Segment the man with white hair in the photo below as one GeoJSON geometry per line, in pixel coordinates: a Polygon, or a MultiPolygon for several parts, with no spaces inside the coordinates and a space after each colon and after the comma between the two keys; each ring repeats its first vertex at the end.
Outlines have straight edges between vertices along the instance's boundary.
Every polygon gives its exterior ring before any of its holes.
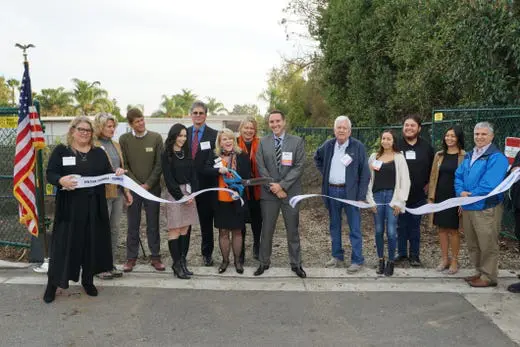
{"type": "MultiPolygon", "coordinates": [[[[475,269],[475,273],[465,278],[471,287],[493,287],[497,285],[499,244],[499,234],[502,217],[504,194],[500,193],[483,200],[463,206],[462,218],[466,241],[471,261],[475,269]]],[[[478,196],[485,196],[502,182],[508,169],[508,160],[492,142],[494,135],[493,127],[487,122],[477,123],[474,129],[474,138],[475,146],[473,150],[467,153],[464,160],[455,172],[455,187],[456,195],[461,197],[478,196]]]]}
{"type": "MultiPolygon", "coordinates": [[[[334,124],[334,132],[335,138],[326,141],[316,152],[314,157],[315,165],[322,175],[322,194],[337,198],[360,201],[365,201],[370,178],[370,174],[365,147],[360,141],[351,137],[351,120],[345,116],[338,116],[334,124]]],[[[325,265],[329,267],[343,266],[344,260],[344,252],[341,235],[342,211],[345,210],[350,231],[349,235],[352,249],[351,264],[347,270],[350,274],[359,271],[364,262],[362,247],[362,241],[360,209],[354,206],[330,199],[325,198],[324,202],[329,212],[330,224],[330,232],[332,247],[332,257],[325,265]]]]}

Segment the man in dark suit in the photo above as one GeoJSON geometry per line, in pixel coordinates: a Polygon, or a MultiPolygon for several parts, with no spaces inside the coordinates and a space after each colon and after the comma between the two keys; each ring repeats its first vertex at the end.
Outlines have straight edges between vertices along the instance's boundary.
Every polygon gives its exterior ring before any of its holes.
{"type": "MultiPolygon", "coordinates": [[[[192,156],[197,173],[198,186],[199,190],[217,187],[217,178],[204,175],[203,170],[206,161],[212,156],[215,146],[217,131],[209,127],[206,123],[207,112],[208,110],[206,104],[201,101],[195,101],[190,108],[190,114],[192,118],[193,125],[188,128],[187,137],[190,154],[192,156]]],[[[196,197],[196,203],[200,224],[202,240],[201,243],[201,251],[203,258],[204,266],[213,266],[212,252],[214,248],[213,227],[213,222],[214,212],[213,208],[214,192],[207,192],[196,197]]],[[[191,229],[186,238],[181,243],[183,263],[187,254],[191,229]]]]}
{"type": "Polygon", "coordinates": [[[256,156],[258,170],[260,177],[272,177],[275,182],[262,187],[261,198],[261,206],[263,223],[260,242],[260,252],[259,256],[260,264],[254,275],[258,276],[262,274],[269,268],[272,249],[272,242],[277,220],[281,208],[286,228],[289,256],[292,271],[301,278],[305,278],[306,274],[301,265],[299,229],[299,207],[293,208],[289,205],[289,201],[293,196],[301,194],[301,177],[303,173],[303,166],[305,158],[304,143],[303,139],[297,136],[287,134],[285,130],[286,125],[285,116],[281,111],[275,110],[270,112],[268,119],[269,126],[274,134],[262,137],[256,156]]]}
{"type": "MultiPolygon", "coordinates": [[[[350,119],[345,116],[338,116],[334,124],[334,139],[327,140],[315,153],[314,159],[317,168],[323,176],[322,187],[322,194],[337,198],[350,200],[365,201],[370,178],[370,174],[365,147],[361,142],[350,136],[352,127],[350,119]]],[[[362,247],[361,216],[359,208],[330,199],[323,199],[329,212],[330,224],[330,232],[332,244],[332,259],[326,263],[326,267],[336,267],[344,265],[344,250],[342,244],[341,229],[342,211],[345,210],[350,231],[349,235],[352,249],[351,263],[347,270],[350,274],[359,271],[364,262],[362,247]]]]}

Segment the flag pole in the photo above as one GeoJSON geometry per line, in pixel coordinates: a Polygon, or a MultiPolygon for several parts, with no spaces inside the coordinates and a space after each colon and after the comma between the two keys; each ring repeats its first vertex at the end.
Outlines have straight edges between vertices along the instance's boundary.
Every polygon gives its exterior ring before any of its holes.
{"type": "MultiPolygon", "coordinates": [[[[48,264],[48,258],[47,233],[45,223],[44,198],[43,191],[43,158],[41,150],[35,148],[36,154],[36,163],[35,167],[36,179],[36,185],[35,189],[36,197],[36,205],[38,213],[38,237],[31,236],[31,244],[29,258],[29,262],[39,262],[43,264],[34,270],[40,272],[47,272],[48,264]]],[[[23,45],[16,42],[15,47],[21,48],[24,58],[23,62],[25,70],[29,71],[29,63],[27,50],[36,47],[32,44],[23,45]]],[[[29,105],[32,105],[32,89],[31,92],[28,96],[29,100],[29,105]]]]}

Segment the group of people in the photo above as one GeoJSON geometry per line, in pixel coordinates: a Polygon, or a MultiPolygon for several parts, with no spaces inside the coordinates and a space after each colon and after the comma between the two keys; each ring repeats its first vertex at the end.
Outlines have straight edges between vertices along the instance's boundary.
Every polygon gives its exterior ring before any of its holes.
{"type": "MultiPolygon", "coordinates": [[[[136,265],[140,241],[141,210],[145,210],[148,247],[151,253],[151,265],[158,271],[166,270],[160,255],[159,215],[160,204],[115,184],[77,189],[77,176],[96,176],[108,173],[125,174],[156,197],[161,197],[161,175],[166,187],[165,197],[172,202],[166,206],[167,235],[174,276],[188,280],[193,273],[188,268],[186,259],[191,237],[191,226],[200,224],[202,257],[205,266],[213,266],[213,229],[217,227],[222,260],[217,270],[221,274],[228,269],[232,249],[235,271],[240,274],[244,272],[246,224],[251,224],[253,239],[253,256],[260,263],[253,275],[259,276],[269,269],[274,231],[281,209],[286,231],[291,269],[299,278],[307,277],[302,265],[299,232],[299,209],[289,204],[289,199],[302,193],[301,179],[305,160],[304,139],[288,133],[284,112],[273,109],[266,118],[271,134],[259,139],[257,121],[250,116],[241,122],[238,137],[230,129],[214,130],[206,124],[207,105],[197,100],[190,109],[193,126],[173,124],[164,143],[160,134],[147,130],[143,113],[135,108],[128,111],[127,119],[132,131],[121,136],[118,143],[113,140],[118,119],[107,113],[98,114],[93,123],[87,116],[76,117],[70,124],[66,143],[56,147],[50,157],[47,170],[48,182],[58,187],[51,245],[47,287],[43,297],[45,302],[53,302],[58,287],[68,288],[68,280],[78,281],[81,269],[81,282],[87,295],[98,295],[93,278],[109,279],[122,276],[113,261],[119,236],[119,226],[124,204],[128,206],[127,214],[126,261],[122,270],[130,273],[136,265]],[[257,185],[228,184],[238,176],[243,179],[269,178],[257,185]],[[229,190],[207,191],[193,199],[189,197],[192,192],[219,187],[229,190]]],[[[413,115],[404,120],[402,139],[388,129],[381,134],[379,149],[368,158],[364,144],[351,136],[351,120],[341,115],[334,122],[334,138],[326,142],[315,151],[314,161],[323,178],[322,194],[336,198],[368,202],[372,207],[379,264],[376,273],[391,276],[396,262],[409,261],[411,266],[420,266],[420,216],[409,213],[405,209],[421,206],[427,202],[439,202],[455,196],[486,195],[502,181],[508,170],[507,159],[493,143],[493,127],[484,121],[475,127],[475,149],[464,154],[464,136],[459,127],[450,128],[445,134],[442,151],[435,154],[432,147],[420,137],[421,120],[413,115]],[[387,257],[384,251],[384,230],[387,234],[387,257]]],[[[457,273],[459,243],[458,230],[462,219],[475,275],[467,279],[470,285],[480,287],[497,285],[498,236],[503,196],[499,194],[480,202],[436,213],[431,220],[439,229],[442,258],[437,270],[457,273]],[[452,248],[451,259],[448,255],[449,244],[452,248]]],[[[329,212],[332,257],[325,265],[330,268],[344,264],[344,251],[341,236],[342,210],[346,211],[352,252],[348,273],[359,271],[364,264],[360,208],[332,199],[324,199],[329,212]]],[[[520,165],[518,157],[512,170],[520,165]]]]}

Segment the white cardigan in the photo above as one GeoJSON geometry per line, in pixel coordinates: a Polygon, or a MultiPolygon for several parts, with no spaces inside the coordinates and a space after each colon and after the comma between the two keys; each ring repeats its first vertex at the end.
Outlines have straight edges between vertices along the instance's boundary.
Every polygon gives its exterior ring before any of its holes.
{"type": "MultiPolygon", "coordinates": [[[[396,181],[394,189],[394,193],[391,202],[388,204],[392,207],[395,206],[399,207],[401,213],[405,213],[405,208],[409,193],[411,182],[410,184],[409,170],[405,159],[402,153],[395,153],[394,158],[396,173],[396,181]]],[[[371,173],[371,177],[368,188],[366,200],[370,204],[374,206],[376,205],[374,200],[372,191],[374,180],[374,171],[371,164],[376,160],[376,153],[374,153],[369,157],[368,162],[371,173]]]]}

